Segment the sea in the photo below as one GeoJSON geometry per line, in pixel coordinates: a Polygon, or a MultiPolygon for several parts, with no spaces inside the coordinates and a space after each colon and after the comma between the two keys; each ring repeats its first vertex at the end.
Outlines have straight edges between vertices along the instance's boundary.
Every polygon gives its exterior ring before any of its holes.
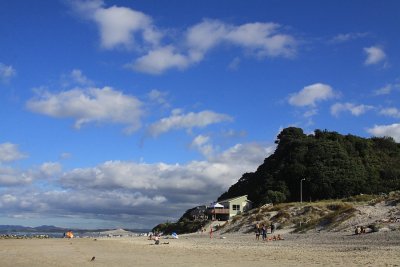
{"type": "MultiPolygon", "coordinates": [[[[20,237],[35,238],[64,238],[65,236],[65,232],[61,231],[58,232],[56,231],[47,232],[45,231],[2,231],[0,233],[0,237],[5,236],[20,237]]],[[[81,231],[79,232],[73,231],[74,235],[74,237],[78,238],[81,237],[97,237],[106,236],[108,235],[101,233],[103,232],[96,231],[90,232],[92,231],[81,231]]],[[[136,236],[140,236],[148,233],[151,230],[146,230],[142,229],[144,230],[133,231],[129,231],[131,232],[136,236]]]]}
{"type": "Polygon", "coordinates": [[[23,232],[4,232],[0,233],[0,236],[26,237],[30,238],[35,237],[40,237],[59,238],[63,238],[64,236],[64,232],[25,232],[21,231],[23,232]]]}

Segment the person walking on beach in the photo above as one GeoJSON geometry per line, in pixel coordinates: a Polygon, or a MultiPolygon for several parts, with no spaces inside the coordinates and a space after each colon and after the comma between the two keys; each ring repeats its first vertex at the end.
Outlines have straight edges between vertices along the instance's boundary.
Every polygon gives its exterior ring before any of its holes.
{"type": "Polygon", "coordinates": [[[210,238],[214,237],[213,236],[213,228],[211,224],[210,226],[210,238]]]}
{"type": "Polygon", "coordinates": [[[265,224],[262,224],[261,233],[262,231],[262,240],[265,241],[267,240],[267,235],[266,231],[267,231],[265,224]]]}
{"type": "Polygon", "coordinates": [[[256,223],[255,228],[256,240],[259,240],[260,232],[260,227],[259,223],[256,223]]]}

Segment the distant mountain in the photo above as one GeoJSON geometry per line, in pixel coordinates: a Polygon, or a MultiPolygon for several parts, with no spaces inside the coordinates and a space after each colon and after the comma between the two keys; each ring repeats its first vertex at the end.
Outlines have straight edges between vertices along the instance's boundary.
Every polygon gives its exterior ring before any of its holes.
{"type": "MultiPolygon", "coordinates": [[[[36,227],[30,227],[18,225],[0,225],[0,233],[26,232],[34,232],[59,233],[66,232],[70,230],[80,233],[85,232],[100,232],[114,230],[116,229],[89,229],[91,230],[85,229],[78,229],[64,228],[51,225],[44,225],[36,227]]],[[[131,232],[140,233],[146,233],[150,231],[150,229],[124,229],[131,232]]]]}
{"type": "Polygon", "coordinates": [[[396,143],[392,137],[376,138],[362,138],[350,134],[344,135],[335,132],[316,130],[314,134],[306,135],[301,128],[289,127],[281,131],[276,140],[277,147],[274,153],[264,160],[263,164],[253,173],[246,173],[222,195],[217,199],[220,200],[245,195],[258,206],[268,203],[299,201],[301,197],[300,191],[304,201],[341,198],[361,194],[375,194],[386,193],[396,190],[400,190],[400,144],[396,143]]]}
{"type": "Polygon", "coordinates": [[[30,231],[34,229],[32,227],[28,227],[17,225],[0,225],[0,232],[15,232],[30,231]]]}
{"type": "Polygon", "coordinates": [[[63,232],[69,230],[67,229],[54,226],[44,225],[36,227],[30,227],[18,225],[0,225],[0,231],[1,233],[20,232],[63,232]]]}

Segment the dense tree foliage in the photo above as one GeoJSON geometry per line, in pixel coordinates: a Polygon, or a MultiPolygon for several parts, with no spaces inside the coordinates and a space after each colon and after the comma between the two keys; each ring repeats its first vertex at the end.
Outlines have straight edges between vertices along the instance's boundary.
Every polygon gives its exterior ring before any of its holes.
{"type": "Polygon", "coordinates": [[[300,201],[300,179],[305,179],[302,183],[304,200],[316,200],[348,197],[362,193],[369,194],[385,193],[400,189],[400,145],[390,137],[366,139],[352,135],[342,135],[336,132],[316,130],[313,135],[306,135],[301,128],[290,127],[283,130],[278,136],[276,141],[277,145],[276,151],[272,155],[265,159],[264,163],[253,173],[246,173],[226,192],[220,196],[219,200],[247,194],[256,206],[271,202],[276,203],[288,201],[300,201]]]}
{"type": "Polygon", "coordinates": [[[185,212],[177,222],[167,222],[159,224],[152,229],[152,232],[157,233],[170,234],[174,232],[178,234],[190,233],[195,232],[202,228],[206,223],[206,221],[200,221],[196,220],[196,221],[192,220],[191,215],[190,215],[192,211],[196,209],[196,207],[190,209],[185,212]]]}

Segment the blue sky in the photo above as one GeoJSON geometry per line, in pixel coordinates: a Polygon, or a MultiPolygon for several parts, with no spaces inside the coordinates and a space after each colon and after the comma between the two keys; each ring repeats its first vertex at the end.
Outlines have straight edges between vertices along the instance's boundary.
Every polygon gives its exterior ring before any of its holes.
{"type": "Polygon", "coordinates": [[[400,3],[396,1],[231,1],[97,1],[32,1],[14,0],[0,2],[0,224],[18,224],[34,226],[46,224],[69,227],[93,228],[100,227],[150,228],[160,222],[175,220],[188,208],[213,201],[246,172],[253,172],[274,149],[274,139],[281,129],[290,126],[302,127],[307,134],[321,128],[362,137],[390,136],[400,142],[400,74],[399,70],[400,58],[400,3]]]}

